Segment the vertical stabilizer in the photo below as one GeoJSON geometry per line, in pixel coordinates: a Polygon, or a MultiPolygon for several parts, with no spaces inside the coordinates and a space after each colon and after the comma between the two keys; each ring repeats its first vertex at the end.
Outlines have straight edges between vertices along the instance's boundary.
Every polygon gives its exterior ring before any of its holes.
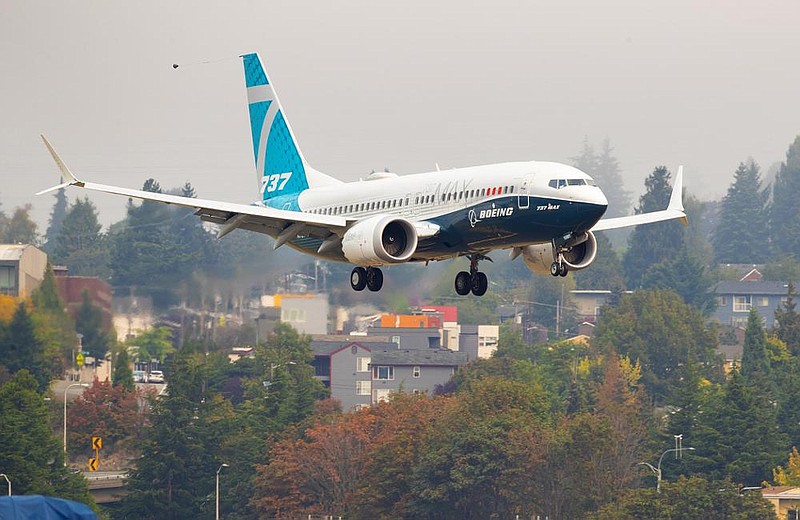
{"type": "Polygon", "coordinates": [[[254,156],[261,198],[267,205],[284,209],[299,210],[297,203],[297,194],[310,187],[314,187],[340,182],[335,179],[313,169],[304,158],[286,118],[275,91],[268,78],[258,55],[253,53],[242,56],[245,74],[254,156]]]}

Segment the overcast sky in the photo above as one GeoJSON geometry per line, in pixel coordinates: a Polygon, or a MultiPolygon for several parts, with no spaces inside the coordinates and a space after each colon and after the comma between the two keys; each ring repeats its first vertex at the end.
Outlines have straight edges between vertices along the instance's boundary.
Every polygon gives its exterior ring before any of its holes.
{"type": "MultiPolygon", "coordinates": [[[[89,181],[138,188],[150,176],[169,189],[190,180],[202,197],[247,203],[257,198],[240,54],[259,51],[306,157],[316,168],[348,181],[385,167],[401,174],[444,168],[517,160],[569,161],[580,149],[585,136],[598,145],[608,136],[621,164],[628,190],[640,195],[644,179],[656,165],[685,166],[687,189],[706,200],[723,195],[738,163],[752,156],[764,169],[784,158],[786,149],[800,130],[799,3],[795,0],[748,2],[682,0],[666,2],[630,0],[548,2],[436,0],[329,2],[278,1],[218,2],[0,0],[0,201],[5,212],[30,201],[43,234],[54,198],[32,194],[59,182],[58,173],[37,136],[45,132],[72,170],[89,181]]],[[[90,193],[105,225],[124,217],[125,199],[90,193]]],[[[73,201],[82,192],[74,188],[67,193],[73,201]]]]}

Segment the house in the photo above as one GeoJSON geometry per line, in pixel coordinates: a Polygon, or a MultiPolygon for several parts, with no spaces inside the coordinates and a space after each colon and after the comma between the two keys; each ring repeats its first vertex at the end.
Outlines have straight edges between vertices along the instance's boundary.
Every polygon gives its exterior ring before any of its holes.
{"type": "Polygon", "coordinates": [[[773,505],[775,509],[776,517],[780,519],[792,518],[799,519],[798,512],[800,512],[800,487],[790,486],[779,486],[775,487],[769,487],[761,489],[762,496],[773,505]],[[794,516],[789,513],[794,511],[794,516]]]}
{"type": "Polygon", "coordinates": [[[455,352],[445,349],[422,350],[418,349],[391,349],[379,350],[371,351],[371,361],[369,365],[371,370],[371,380],[372,404],[385,400],[392,392],[421,393],[432,394],[437,385],[445,385],[460,366],[467,363],[467,355],[462,352],[455,352]]]}
{"type": "Polygon", "coordinates": [[[322,336],[313,338],[310,346],[314,355],[312,365],[315,370],[315,377],[323,383],[330,391],[330,396],[340,402],[343,410],[349,411],[370,405],[372,401],[370,364],[373,350],[382,350],[397,349],[396,344],[383,337],[349,336],[322,336]]]}
{"type": "Polygon", "coordinates": [[[8,295],[16,297],[29,297],[33,291],[39,287],[44,278],[45,271],[47,267],[47,255],[35,246],[28,244],[0,244],[0,294],[8,295]]]}
{"type": "Polygon", "coordinates": [[[723,325],[727,325],[739,328],[746,328],[749,313],[751,309],[756,309],[762,317],[767,328],[773,328],[775,310],[780,306],[787,296],[788,286],[787,282],[765,281],[721,281],[711,289],[717,298],[718,305],[711,318],[723,325]]]}
{"type": "Polygon", "coordinates": [[[300,333],[324,335],[328,333],[328,322],[329,306],[326,294],[277,294],[273,296],[261,296],[261,307],[280,309],[280,321],[289,324],[300,333]]]}
{"type": "Polygon", "coordinates": [[[400,348],[407,349],[437,349],[441,348],[442,342],[441,332],[439,328],[433,327],[368,327],[366,331],[368,336],[374,336],[387,337],[400,348]]]}
{"type": "Polygon", "coordinates": [[[491,357],[497,349],[499,342],[499,326],[495,325],[459,325],[459,336],[458,351],[464,353],[468,361],[479,359],[487,359],[491,357]]]}

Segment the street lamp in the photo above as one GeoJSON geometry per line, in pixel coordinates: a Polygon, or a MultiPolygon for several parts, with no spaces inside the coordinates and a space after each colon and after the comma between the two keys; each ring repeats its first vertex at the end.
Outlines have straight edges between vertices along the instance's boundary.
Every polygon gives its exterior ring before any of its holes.
{"type": "Polygon", "coordinates": [[[685,448],[682,447],[678,448],[674,448],[668,449],[664,451],[659,459],[658,466],[657,468],[646,462],[641,462],[637,465],[644,465],[651,469],[655,473],[657,477],[657,493],[660,493],[660,488],[662,477],[662,473],[661,466],[663,458],[667,453],[675,452],[679,453],[683,450],[689,450],[693,451],[696,449],[693,447],[689,447],[685,448]]]}
{"type": "Polygon", "coordinates": [[[271,373],[270,377],[270,381],[271,383],[274,379],[274,373],[275,369],[281,367],[285,365],[296,365],[296,362],[292,361],[289,361],[285,363],[275,364],[271,363],[270,365],[271,373]]]}
{"type": "Polygon", "coordinates": [[[220,471],[224,468],[230,467],[228,464],[222,463],[216,472],[216,480],[215,503],[215,520],[219,520],[220,517],[219,512],[219,479],[220,471]]]}
{"type": "Polygon", "coordinates": [[[12,494],[12,487],[11,482],[7,475],[5,474],[0,474],[0,477],[2,477],[6,480],[8,487],[8,496],[11,496],[12,494]]]}
{"type": "Polygon", "coordinates": [[[69,385],[65,388],[64,395],[64,402],[63,425],[63,440],[64,462],[64,466],[67,466],[68,462],[67,453],[67,394],[69,389],[73,387],[89,387],[90,385],[86,383],[74,383],[69,385]]]}

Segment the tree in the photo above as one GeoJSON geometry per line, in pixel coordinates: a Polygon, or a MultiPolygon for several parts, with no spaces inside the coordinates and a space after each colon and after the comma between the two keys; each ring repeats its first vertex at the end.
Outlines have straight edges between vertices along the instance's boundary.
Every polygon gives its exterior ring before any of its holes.
{"type": "Polygon", "coordinates": [[[704,413],[699,416],[697,426],[692,432],[684,432],[684,445],[689,443],[697,449],[687,461],[688,467],[697,473],[703,473],[710,478],[727,478],[749,486],[758,485],[771,476],[771,471],[784,458],[788,440],[778,427],[776,407],[766,398],[763,390],[748,385],[738,370],[734,370],[721,390],[711,395],[703,408],[704,413]]]}
{"type": "Polygon", "coordinates": [[[87,355],[94,357],[99,363],[103,360],[109,348],[109,339],[108,334],[103,328],[101,311],[91,303],[91,300],[87,290],[82,291],[82,303],[75,317],[76,329],[77,333],[81,334],[82,338],[81,342],[84,350],[90,353],[87,355]]]}
{"type": "Polygon", "coordinates": [[[52,256],[56,246],[57,240],[60,235],[66,215],[68,211],[68,203],[65,189],[61,188],[55,192],[56,201],[54,205],[50,216],[49,225],[45,235],[45,243],[43,248],[48,254],[52,256]]]}
{"type": "Polygon", "coordinates": [[[233,433],[231,429],[233,411],[229,402],[207,391],[207,366],[204,354],[189,348],[176,354],[172,364],[166,395],[152,401],[151,427],[146,429],[141,444],[142,456],[137,460],[135,469],[130,472],[127,486],[129,493],[120,504],[120,516],[124,518],[145,518],[176,519],[211,516],[213,510],[214,474],[224,461],[219,458],[220,448],[233,433]]]}
{"type": "Polygon", "coordinates": [[[758,165],[752,159],[745,163],[740,163],[734,175],[734,181],[728,189],[727,195],[722,200],[718,223],[711,240],[713,246],[715,262],[720,263],[749,264],[763,263],[769,256],[769,210],[768,205],[769,189],[762,189],[758,165]]]}
{"type": "Polygon", "coordinates": [[[15,244],[35,244],[37,240],[37,226],[30,217],[31,205],[27,204],[23,206],[16,208],[12,216],[7,222],[5,228],[4,236],[0,237],[0,242],[15,244]]]}
{"type": "Polygon", "coordinates": [[[628,215],[631,207],[631,193],[624,189],[624,183],[618,161],[612,153],[613,149],[610,143],[610,139],[607,138],[602,141],[602,149],[596,160],[596,169],[591,174],[607,195],[609,203],[609,209],[608,216],[613,217],[628,215]]]}
{"type": "Polygon", "coordinates": [[[778,338],[784,342],[791,352],[795,355],[800,355],[800,314],[797,313],[795,300],[796,296],[795,287],[793,283],[789,281],[786,298],[775,312],[775,333],[778,338]]]}
{"type": "Polygon", "coordinates": [[[77,338],[73,321],[59,295],[54,274],[50,265],[47,266],[42,283],[31,295],[31,300],[33,307],[31,314],[37,337],[43,346],[44,358],[49,361],[50,370],[53,375],[60,374],[72,361],[77,338]]]}
{"type": "Polygon", "coordinates": [[[83,476],[72,472],[64,465],[64,455],[60,440],[53,433],[47,408],[42,394],[36,392],[37,381],[27,370],[22,369],[9,380],[0,386],[0,416],[4,422],[0,431],[0,468],[13,479],[13,490],[15,495],[32,494],[49,495],[82,502],[96,508],[83,476]]]}
{"type": "Polygon", "coordinates": [[[122,386],[112,386],[108,380],[102,381],[95,379],[92,385],[70,404],[70,410],[67,416],[69,437],[68,441],[71,447],[70,453],[84,452],[88,456],[91,452],[91,437],[96,436],[103,436],[104,448],[112,449],[119,442],[131,438],[137,433],[140,422],[138,402],[140,396],[122,386]]]}
{"type": "Polygon", "coordinates": [[[786,155],[786,161],[782,163],[774,181],[771,211],[770,232],[771,243],[773,251],[779,255],[792,256],[800,261],[800,227],[800,201],[795,195],[800,192],[800,136],[797,136],[789,148],[786,155]]]}
{"type": "Polygon", "coordinates": [[[596,518],[600,520],[631,520],[643,518],[678,519],[685,520],[704,520],[710,518],[724,519],[775,520],[775,512],[771,504],[758,493],[741,493],[738,485],[726,480],[709,480],[694,476],[689,478],[681,477],[675,482],[662,482],[661,494],[650,488],[624,491],[618,499],[602,508],[596,518]]]}
{"type": "Polygon", "coordinates": [[[52,373],[44,355],[44,346],[37,336],[33,321],[24,302],[19,303],[11,321],[7,327],[5,336],[0,343],[0,358],[11,374],[25,368],[34,377],[37,383],[36,389],[43,392],[48,386],[52,373]]]}
{"type": "Polygon", "coordinates": [[[130,358],[126,347],[122,346],[119,350],[114,361],[114,365],[112,377],[113,385],[121,387],[128,391],[133,391],[135,387],[133,377],[132,371],[130,367],[130,358]]]}
{"type": "Polygon", "coordinates": [[[687,305],[672,291],[638,291],[632,294],[622,296],[617,306],[607,308],[597,326],[592,346],[606,352],[613,350],[642,364],[642,382],[657,404],[671,403],[676,391],[683,385],[683,380],[692,365],[696,365],[702,376],[712,381],[722,379],[722,362],[715,350],[717,343],[716,331],[707,327],[701,314],[687,305]]]}
{"type": "Polygon", "coordinates": [[[69,209],[65,216],[59,234],[53,238],[52,253],[55,261],[69,267],[71,275],[98,276],[104,278],[108,278],[110,274],[108,267],[109,257],[108,245],[106,237],[102,232],[95,206],[88,198],[78,198],[69,209]]]}
{"type": "Polygon", "coordinates": [[[773,470],[773,481],[775,486],[800,486],[800,454],[795,446],[793,447],[788,459],[785,470],[782,466],[779,466],[773,470]]]}
{"type": "Polygon", "coordinates": [[[136,348],[135,360],[149,362],[152,360],[157,360],[162,363],[167,356],[175,351],[172,341],[172,331],[169,327],[163,326],[139,332],[136,336],[128,340],[128,346],[136,348]]]}
{"type": "MultiPolygon", "coordinates": [[[[640,288],[644,274],[650,266],[674,258],[683,244],[684,233],[679,222],[669,221],[636,227],[629,238],[628,249],[623,260],[626,271],[628,288],[640,288]]],[[[639,205],[636,209],[637,214],[665,209],[668,205],[672,190],[670,184],[670,173],[665,166],[658,166],[645,181],[646,191],[640,198],[639,205]]]]}
{"type": "Polygon", "coordinates": [[[741,372],[746,383],[760,389],[768,394],[772,394],[771,389],[771,373],[770,362],[767,353],[767,339],[763,328],[761,314],[755,309],[750,309],[743,348],[741,372]]]}
{"type": "Polygon", "coordinates": [[[714,281],[702,261],[691,250],[684,249],[679,255],[652,265],[645,272],[642,278],[641,287],[647,289],[656,289],[673,290],[688,304],[705,316],[709,316],[717,306],[716,298],[711,290],[714,281]]]}

